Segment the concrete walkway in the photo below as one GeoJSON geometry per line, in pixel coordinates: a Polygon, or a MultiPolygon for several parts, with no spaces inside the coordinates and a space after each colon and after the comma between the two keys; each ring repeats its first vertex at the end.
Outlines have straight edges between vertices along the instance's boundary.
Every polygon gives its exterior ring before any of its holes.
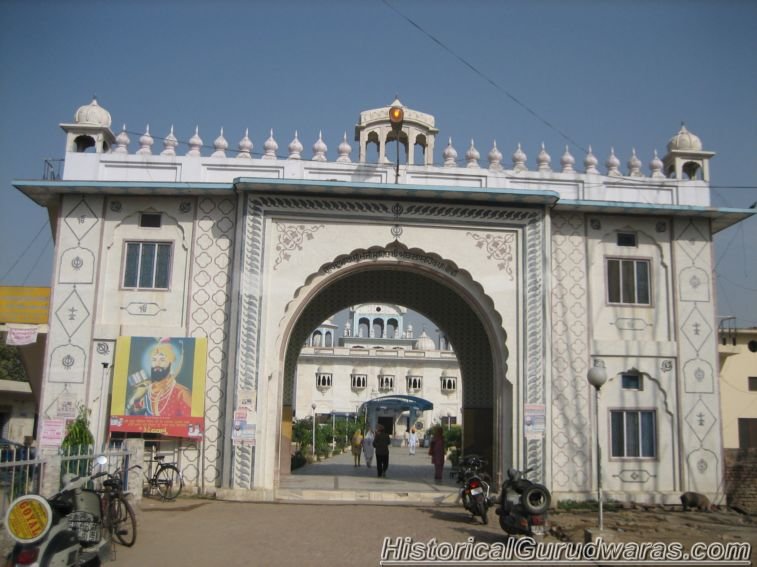
{"type": "Polygon", "coordinates": [[[434,469],[426,450],[420,449],[413,455],[409,455],[407,448],[394,447],[390,449],[389,465],[385,478],[376,477],[375,458],[371,468],[366,467],[362,459],[360,467],[355,467],[352,454],[347,452],[320,462],[307,465],[281,478],[279,487],[276,492],[276,499],[280,501],[309,501],[370,502],[428,504],[454,504],[457,497],[458,486],[450,474],[451,469],[448,462],[445,467],[444,478],[441,482],[434,482],[434,469]]]}

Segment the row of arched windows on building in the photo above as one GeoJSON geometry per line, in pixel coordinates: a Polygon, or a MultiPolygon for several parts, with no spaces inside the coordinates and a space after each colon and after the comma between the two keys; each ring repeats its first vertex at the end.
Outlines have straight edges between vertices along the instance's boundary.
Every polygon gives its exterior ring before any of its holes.
{"type": "MultiPolygon", "coordinates": [[[[378,390],[384,392],[393,391],[395,387],[395,376],[387,374],[379,374],[377,382],[378,390]]],[[[328,372],[316,372],[316,387],[321,390],[325,390],[333,387],[333,374],[328,372]]],[[[409,393],[422,391],[423,386],[423,376],[419,375],[406,375],[406,389],[409,393]]],[[[350,375],[351,385],[351,389],[356,390],[362,390],[368,387],[368,374],[356,374],[354,373],[350,375]]],[[[440,376],[442,393],[451,393],[457,391],[457,377],[451,376],[440,376]]]]}

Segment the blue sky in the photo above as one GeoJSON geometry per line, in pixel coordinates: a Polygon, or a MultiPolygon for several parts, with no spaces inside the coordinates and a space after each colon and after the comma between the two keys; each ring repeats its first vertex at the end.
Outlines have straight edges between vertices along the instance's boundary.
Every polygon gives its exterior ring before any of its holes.
{"type": "MultiPolygon", "coordinates": [[[[568,138],[578,143],[570,148],[579,166],[589,143],[603,164],[612,146],[624,165],[634,147],[646,168],[655,148],[661,155],[682,121],[717,155],[710,164],[716,206],[747,207],[757,200],[757,189],[730,189],[757,184],[757,1],[572,1],[331,0],[277,2],[197,0],[71,1],[0,0],[0,285],[50,285],[52,246],[46,212],[12,187],[12,179],[40,179],[45,158],[63,158],[65,137],[57,124],[72,121],[74,112],[94,95],[111,112],[115,133],[125,123],[129,131],[142,132],[148,122],[154,136],[165,136],[173,123],[178,139],[188,140],[197,124],[204,142],[210,146],[222,126],[233,150],[247,127],[258,152],[272,127],[280,147],[284,149],[298,129],[307,156],[321,129],[333,160],[344,130],[351,140],[359,111],[389,104],[396,93],[407,106],[435,115],[441,142],[450,136],[461,157],[472,137],[484,157],[495,138],[507,162],[519,141],[533,166],[542,141],[557,164],[568,138]],[[387,6],[391,4],[446,46],[447,51],[387,6]],[[472,64],[484,77],[475,73],[453,54],[472,64]]],[[[722,232],[715,240],[720,315],[738,315],[739,326],[757,325],[757,218],[722,232]]],[[[136,150],[138,134],[131,134],[131,151],[136,150]]]]}

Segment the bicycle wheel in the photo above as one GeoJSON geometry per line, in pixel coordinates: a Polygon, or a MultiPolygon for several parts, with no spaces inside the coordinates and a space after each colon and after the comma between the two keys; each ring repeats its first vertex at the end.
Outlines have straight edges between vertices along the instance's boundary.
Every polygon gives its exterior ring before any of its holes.
{"type": "Polygon", "coordinates": [[[127,547],[133,546],[136,540],[137,528],[136,515],[131,505],[123,497],[119,496],[113,500],[113,534],[116,540],[121,544],[127,547]]]}
{"type": "Polygon", "coordinates": [[[164,500],[174,500],[180,493],[182,489],[182,481],[180,473],[178,469],[175,465],[170,464],[160,466],[157,471],[154,478],[159,493],[164,500]]]}

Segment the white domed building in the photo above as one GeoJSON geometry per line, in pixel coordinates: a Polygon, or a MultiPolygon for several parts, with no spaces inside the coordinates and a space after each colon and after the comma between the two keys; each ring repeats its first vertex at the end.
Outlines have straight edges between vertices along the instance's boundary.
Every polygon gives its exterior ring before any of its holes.
{"type": "Polygon", "coordinates": [[[416,338],[412,325],[404,323],[407,309],[397,305],[368,303],[352,306],[340,333],[336,335],[337,326],[329,319],[311,333],[301,351],[297,362],[294,418],[299,419],[316,414],[322,419],[326,416],[353,417],[363,412],[369,419],[370,426],[380,422],[396,439],[414,427],[421,435],[433,424],[461,424],[462,388],[459,379],[460,371],[456,356],[444,335],[438,333],[438,339],[444,346],[437,345],[424,328],[416,338]],[[415,411],[380,401],[398,396],[417,398],[430,402],[432,409],[415,411]],[[378,400],[373,406],[366,403],[378,400]]]}

